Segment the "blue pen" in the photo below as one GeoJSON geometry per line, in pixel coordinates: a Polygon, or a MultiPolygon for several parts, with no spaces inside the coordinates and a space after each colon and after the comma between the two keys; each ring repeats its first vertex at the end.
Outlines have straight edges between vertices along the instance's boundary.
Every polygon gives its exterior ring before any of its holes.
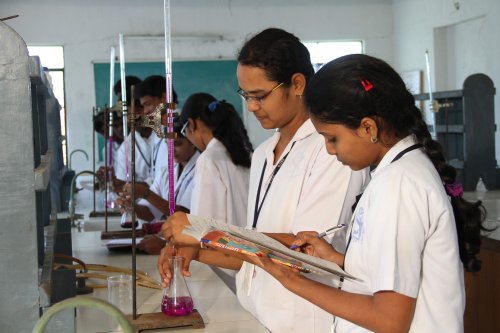
{"type": "MultiPolygon", "coordinates": [[[[328,229],[325,231],[321,233],[316,236],[317,238],[321,238],[334,233],[339,230],[347,226],[346,224],[342,224],[338,225],[328,229]]],[[[293,245],[289,248],[293,250],[298,248],[302,246],[299,245],[293,245]]]]}

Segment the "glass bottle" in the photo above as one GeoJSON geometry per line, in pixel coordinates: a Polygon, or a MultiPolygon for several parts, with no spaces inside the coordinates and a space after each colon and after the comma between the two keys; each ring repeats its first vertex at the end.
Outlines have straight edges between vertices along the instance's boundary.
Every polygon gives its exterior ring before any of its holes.
{"type": "Polygon", "coordinates": [[[107,197],[106,206],[108,209],[115,210],[117,207],[116,203],[117,197],[116,193],[114,192],[111,184],[109,182],[107,185],[107,197]]]}
{"type": "Polygon", "coordinates": [[[164,290],[161,306],[161,309],[164,314],[170,316],[182,316],[190,314],[193,310],[193,301],[182,272],[182,267],[183,257],[177,256],[172,256],[170,259],[170,268],[172,273],[172,277],[168,286],[164,290]]]}
{"type": "MultiPolygon", "coordinates": [[[[122,214],[121,218],[120,225],[122,228],[127,228],[131,229],[133,225],[132,220],[132,214],[130,210],[126,209],[122,214]]],[[[137,227],[139,223],[138,224],[137,218],[134,224],[135,229],[137,227]]]]}

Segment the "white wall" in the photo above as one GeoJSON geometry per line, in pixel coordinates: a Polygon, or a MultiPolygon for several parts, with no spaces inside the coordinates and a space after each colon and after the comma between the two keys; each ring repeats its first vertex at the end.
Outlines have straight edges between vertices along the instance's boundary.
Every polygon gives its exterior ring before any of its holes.
{"type": "MultiPolygon", "coordinates": [[[[500,44],[498,38],[500,31],[500,1],[496,0],[393,0],[394,34],[394,65],[401,71],[406,71],[419,69],[425,72],[425,50],[429,49],[433,90],[461,90],[464,81],[470,74],[483,73],[489,76],[497,86],[500,82],[500,44]]],[[[495,94],[495,118],[498,125],[500,117],[500,95],[495,94]]],[[[500,134],[497,130],[495,142],[497,161],[500,155],[500,134]]],[[[424,92],[429,92],[426,78],[424,92]]]]}
{"type": "MultiPolygon", "coordinates": [[[[292,32],[302,39],[309,40],[364,39],[366,52],[391,61],[392,57],[392,9],[390,0],[311,0],[307,1],[291,0],[171,0],[171,23],[173,39],[172,52],[174,60],[191,59],[203,59],[234,58],[244,39],[250,35],[270,26],[280,27],[292,32]],[[219,39],[209,38],[212,36],[223,36],[219,39]]],[[[24,38],[27,44],[64,45],[65,56],[66,97],[69,151],[82,148],[90,154],[92,150],[91,121],[92,108],[95,103],[93,69],[93,61],[109,61],[109,47],[118,44],[118,34],[133,35],[161,35],[163,31],[163,0],[22,0],[2,0],[2,17],[19,13],[20,17],[6,22],[24,38]]],[[[163,59],[163,39],[158,37],[126,38],[126,61],[163,59]]],[[[91,162],[85,162],[83,156],[75,153],[72,168],[78,171],[91,168],[91,162]]]]}

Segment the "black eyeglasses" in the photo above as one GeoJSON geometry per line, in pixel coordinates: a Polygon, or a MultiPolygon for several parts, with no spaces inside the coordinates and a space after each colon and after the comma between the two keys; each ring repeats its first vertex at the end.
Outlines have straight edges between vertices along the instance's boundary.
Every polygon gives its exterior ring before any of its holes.
{"type": "Polygon", "coordinates": [[[274,88],[260,96],[254,96],[248,95],[248,93],[241,89],[238,89],[237,92],[247,103],[254,101],[261,105],[268,96],[284,84],[284,82],[280,82],[282,83],[277,84],[274,88]]]}

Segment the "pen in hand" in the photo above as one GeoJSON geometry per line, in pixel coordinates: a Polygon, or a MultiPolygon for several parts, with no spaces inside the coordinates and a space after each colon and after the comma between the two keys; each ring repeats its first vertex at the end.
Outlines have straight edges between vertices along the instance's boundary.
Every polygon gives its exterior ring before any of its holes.
{"type": "MultiPolygon", "coordinates": [[[[341,224],[339,225],[338,225],[328,229],[325,231],[317,235],[316,238],[322,238],[328,235],[332,234],[341,229],[347,226],[345,225],[347,224],[341,224]]],[[[302,246],[298,245],[293,245],[289,248],[293,250],[294,250],[302,246]]]]}

